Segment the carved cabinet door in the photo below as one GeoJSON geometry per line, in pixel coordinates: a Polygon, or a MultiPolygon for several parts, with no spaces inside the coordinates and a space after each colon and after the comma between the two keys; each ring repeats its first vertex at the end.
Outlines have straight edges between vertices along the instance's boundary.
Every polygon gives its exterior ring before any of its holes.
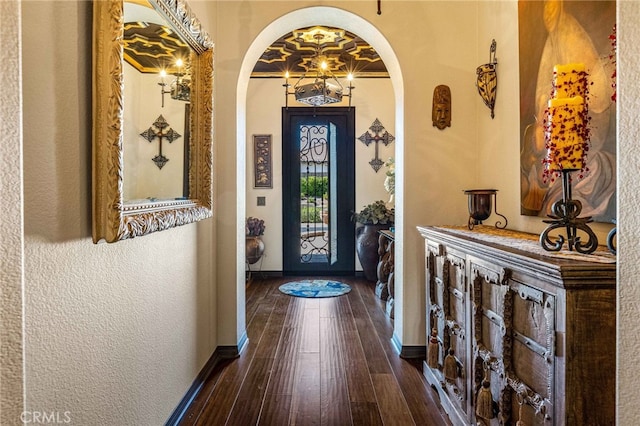
{"type": "Polygon", "coordinates": [[[535,288],[512,280],[510,271],[479,259],[470,258],[470,268],[473,332],[473,398],[475,423],[485,425],[496,425],[515,424],[520,418],[528,426],[553,424],[552,417],[554,358],[554,338],[555,298],[535,288]]]}
{"type": "Polygon", "coordinates": [[[531,286],[511,280],[509,287],[513,303],[512,328],[512,356],[511,367],[506,376],[508,386],[511,393],[512,415],[513,421],[521,420],[527,425],[555,425],[553,401],[555,400],[554,390],[556,386],[554,382],[556,366],[555,340],[556,332],[556,297],[531,286]]]}
{"type": "Polygon", "coordinates": [[[466,265],[465,257],[450,250],[446,253],[442,250],[435,249],[429,254],[427,273],[428,290],[427,295],[428,310],[427,321],[429,330],[427,364],[446,393],[447,399],[446,404],[451,404],[451,408],[466,422],[470,417],[470,391],[468,387],[468,376],[470,356],[470,343],[466,332],[469,315],[469,299],[467,290],[466,265]]]}

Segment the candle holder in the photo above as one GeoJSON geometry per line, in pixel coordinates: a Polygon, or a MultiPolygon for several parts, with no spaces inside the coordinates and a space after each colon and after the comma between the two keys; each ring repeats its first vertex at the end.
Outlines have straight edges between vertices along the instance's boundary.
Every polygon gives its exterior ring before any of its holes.
{"type": "Polygon", "coordinates": [[[595,251],[598,245],[598,240],[596,235],[587,224],[592,221],[591,217],[579,218],[582,208],[581,201],[572,199],[571,188],[571,172],[574,170],[562,170],[562,176],[563,198],[555,202],[552,206],[553,215],[549,215],[550,219],[542,221],[550,225],[540,234],[540,243],[543,248],[548,251],[560,251],[566,240],[568,247],[568,251],[576,251],[583,254],[589,254],[595,251]],[[564,227],[566,231],[566,239],[564,235],[559,234],[556,238],[554,243],[551,238],[550,232],[564,227]],[[589,238],[584,245],[582,239],[578,234],[579,230],[587,234],[589,238]]]}
{"type": "Polygon", "coordinates": [[[492,208],[492,203],[491,198],[493,195],[495,207],[495,213],[503,218],[505,222],[504,225],[499,221],[495,223],[495,227],[501,229],[506,228],[508,222],[506,217],[497,211],[497,190],[493,189],[479,189],[475,190],[465,190],[464,192],[468,197],[468,206],[469,212],[468,229],[473,230],[474,226],[480,224],[491,216],[492,208]]]}

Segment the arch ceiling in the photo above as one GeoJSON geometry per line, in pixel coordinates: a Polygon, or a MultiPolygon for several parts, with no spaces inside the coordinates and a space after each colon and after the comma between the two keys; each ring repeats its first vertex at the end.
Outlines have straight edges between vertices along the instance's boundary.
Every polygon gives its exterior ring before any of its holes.
{"type": "Polygon", "coordinates": [[[295,30],[285,34],[270,45],[259,58],[251,74],[252,78],[260,77],[265,78],[282,78],[285,71],[289,71],[291,77],[298,77],[310,70],[312,58],[319,49],[321,54],[326,57],[329,68],[333,74],[339,77],[343,77],[349,72],[353,72],[356,77],[378,77],[385,78],[389,77],[386,67],[375,49],[367,42],[355,34],[344,29],[322,26],[313,26],[295,30]]]}

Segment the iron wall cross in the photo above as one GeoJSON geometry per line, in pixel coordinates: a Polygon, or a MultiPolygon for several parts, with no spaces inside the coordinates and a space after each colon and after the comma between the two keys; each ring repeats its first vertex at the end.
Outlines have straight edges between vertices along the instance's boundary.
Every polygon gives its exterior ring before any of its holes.
{"type": "Polygon", "coordinates": [[[383,142],[385,146],[387,146],[394,141],[395,137],[386,131],[380,121],[376,118],[372,125],[370,126],[369,130],[359,137],[358,139],[368,147],[370,143],[375,142],[375,156],[369,163],[375,171],[377,173],[384,163],[379,157],[379,142],[383,142]]]}
{"type": "Polygon", "coordinates": [[[156,136],[159,141],[159,154],[152,159],[159,168],[160,169],[170,160],[162,154],[162,146],[163,138],[167,140],[170,143],[182,136],[168,126],[170,125],[161,114],[152,125],[152,126],[140,134],[144,138],[151,143],[156,136]],[[154,125],[158,129],[157,131],[153,129],[154,125]],[[168,129],[163,133],[166,127],[168,129]]]}

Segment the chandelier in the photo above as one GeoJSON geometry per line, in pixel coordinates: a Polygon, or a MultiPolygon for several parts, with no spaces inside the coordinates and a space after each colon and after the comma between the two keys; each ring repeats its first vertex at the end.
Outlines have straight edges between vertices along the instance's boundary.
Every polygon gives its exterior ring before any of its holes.
{"type": "Polygon", "coordinates": [[[316,49],[309,68],[304,72],[293,86],[293,92],[288,89],[292,86],[289,82],[290,75],[287,70],[285,74],[285,104],[288,108],[288,99],[290,95],[294,95],[297,102],[312,106],[321,106],[341,102],[344,96],[349,97],[349,108],[351,105],[352,91],[354,87],[352,84],[353,76],[351,72],[347,76],[348,83],[346,95],[344,92],[344,88],[329,67],[327,58],[323,53],[320,47],[320,41],[324,38],[323,34],[318,33],[313,36],[316,40],[316,49]]]}
{"type": "Polygon", "coordinates": [[[165,79],[168,75],[166,70],[162,69],[160,72],[161,81],[157,84],[161,86],[162,106],[164,108],[164,95],[169,93],[172,99],[188,102],[190,101],[190,81],[189,64],[185,67],[182,59],[177,59],[176,62],[177,71],[170,74],[176,77],[170,83],[166,83],[165,79]],[[169,86],[169,90],[165,90],[166,86],[169,86]]]}

